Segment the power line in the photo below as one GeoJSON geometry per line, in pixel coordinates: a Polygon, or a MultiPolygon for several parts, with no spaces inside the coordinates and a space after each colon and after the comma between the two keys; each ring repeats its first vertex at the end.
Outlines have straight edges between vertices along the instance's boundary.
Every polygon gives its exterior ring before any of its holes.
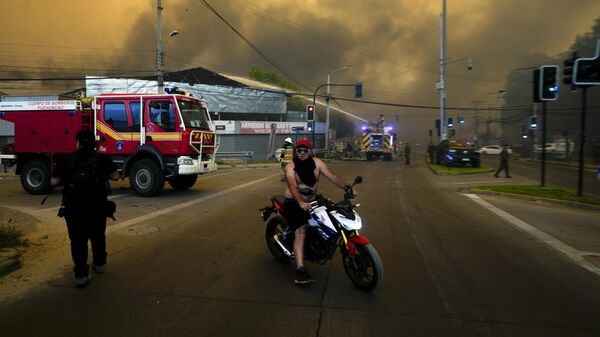
{"type": "Polygon", "coordinates": [[[220,14],[205,0],[199,0],[211,11],[221,20],[245,42],[270,64],[281,73],[297,84],[301,83],[293,78],[293,77],[286,72],[280,67],[268,56],[257,46],[242,34],[234,27],[220,14]]]}

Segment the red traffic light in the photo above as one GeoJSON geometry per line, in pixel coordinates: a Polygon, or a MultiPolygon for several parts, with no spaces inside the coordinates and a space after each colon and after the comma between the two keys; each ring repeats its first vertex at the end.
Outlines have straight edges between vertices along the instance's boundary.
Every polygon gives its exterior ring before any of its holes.
{"type": "Polygon", "coordinates": [[[313,105],[307,105],[306,108],[307,117],[307,121],[314,121],[315,117],[315,106],[313,105]]]}

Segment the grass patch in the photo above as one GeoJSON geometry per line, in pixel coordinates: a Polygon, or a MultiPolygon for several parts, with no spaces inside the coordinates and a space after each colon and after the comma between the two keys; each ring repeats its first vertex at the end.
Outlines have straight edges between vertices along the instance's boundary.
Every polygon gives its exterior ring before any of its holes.
{"type": "Polygon", "coordinates": [[[4,221],[0,222],[0,248],[14,247],[19,246],[27,246],[27,240],[22,240],[22,233],[18,230],[17,230],[12,222],[12,218],[8,218],[10,219],[5,223],[4,221]]]}
{"type": "Polygon", "coordinates": [[[578,197],[575,190],[553,186],[542,187],[533,185],[494,185],[492,186],[471,186],[470,189],[476,191],[476,190],[493,192],[515,194],[536,197],[553,199],[574,202],[597,205],[600,205],[600,196],[592,195],[584,193],[582,197],[578,197]]]}
{"type": "Polygon", "coordinates": [[[436,173],[448,175],[456,175],[472,173],[479,173],[490,172],[491,168],[487,166],[483,166],[476,168],[469,166],[462,167],[458,166],[448,166],[436,164],[431,164],[431,166],[436,173]]]}

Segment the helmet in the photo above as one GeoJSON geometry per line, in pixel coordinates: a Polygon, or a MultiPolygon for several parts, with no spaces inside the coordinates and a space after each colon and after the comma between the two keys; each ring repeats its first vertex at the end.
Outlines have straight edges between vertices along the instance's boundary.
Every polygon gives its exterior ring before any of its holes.
{"type": "Polygon", "coordinates": [[[296,148],[304,147],[305,148],[312,149],[312,145],[310,141],[307,139],[300,139],[296,144],[296,148]]]}
{"type": "Polygon", "coordinates": [[[288,137],[286,138],[285,138],[284,142],[288,143],[293,144],[293,142],[292,138],[288,137]]]}

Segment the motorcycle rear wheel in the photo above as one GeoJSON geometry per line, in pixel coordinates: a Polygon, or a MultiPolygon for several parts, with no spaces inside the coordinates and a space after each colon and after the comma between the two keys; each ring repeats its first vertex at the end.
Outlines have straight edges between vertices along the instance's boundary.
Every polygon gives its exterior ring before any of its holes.
{"type": "Polygon", "coordinates": [[[356,255],[354,261],[349,254],[342,254],[344,268],[351,282],[359,289],[365,291],[369,291],[375,288],[383,279],[383,268],[381,259],[374,247],[370,244],[355,244],[356,250],[356,255]]]}
{"type": "Polygon", "coordinates": [[[274,238],[276,235],[285,246],[286,241],[294,241],[290,240],[290,236],[293,236],[293,233],[283,234],[287,232],[288,227],[287,222],[283,217],[279,215],[275,215],[269,220],[267,224],[265,236],[267,245],[272,255],[280,262],[284,264],[290,264],[291,258],[287,256],[279,245],[274,238]]]}

